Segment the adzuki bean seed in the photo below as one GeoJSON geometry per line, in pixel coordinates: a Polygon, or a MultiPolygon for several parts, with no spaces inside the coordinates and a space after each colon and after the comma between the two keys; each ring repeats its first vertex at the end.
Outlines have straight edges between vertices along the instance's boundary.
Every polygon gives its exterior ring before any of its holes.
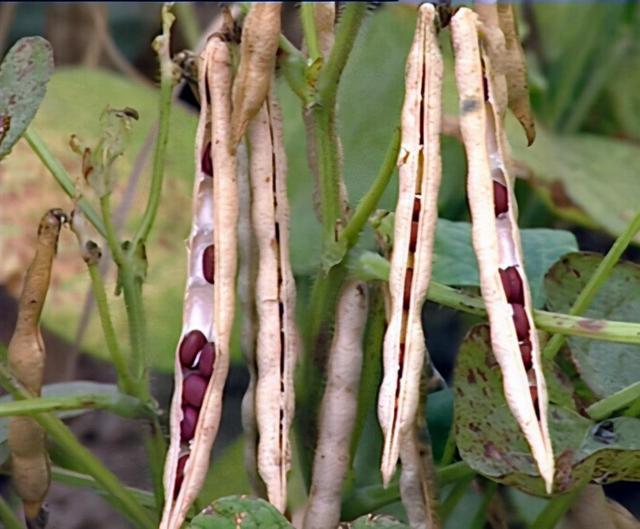
{"type": "Polygon", "coordinates": [[[403,297],[403,306],[404,310],[408,310],[410,305],[411,291],[412,282],[413,274],[413,268],[407,268],[405,274],[404,286],[403,297]]]}
{"type": "Polygon", "coordinates": [[[499,269],[499,271],[506,297],[508,302],[511,303],[524,305],[524,300],[522,280],[518,271],[514,265],[505,269],[499,269]]]}
{"type": "Polygon", "coordinates": [[[206,145],[202,154],[201,165],[202,172],[211,177],[213,177],[213,166],[211,154],[211,142],[208,142],[206,145]]]}
{"type": "Polygon", "coordinates": [[[182,410],[183,412],[183,417],[180,424],[181,442],[187,442],[193,439],[198,419],[198,410],[190,406],[183,406],[182,410]]]}
{"type": "Polygon", "coordinates": [[[183,401],[197,408],[201,407],[207,387],[207,380],[199,374],[191,373],[185,377],[183,385],[183,401]]]}
{"type": "Polygon", "coordinates": [[[519,340],[524,340],[528,339],[530,327],[527,315],[523,305],[519,304],[512,304],[513,315],[513,319],[516,331],[517,336],[519,340]]]}
{"type": "Polygon", "coordinates": [[[177,465],[176,475],[175,479],[174,496],[174,500],[178,494],[180,490],[184,477],[184,469],[189,456],[189,454],[183,454],[179,459],[177,465]]]}
{"type": "Polygon", "coordinates": [[[208,379],[212,376],[215,360],[215,344],[209,341],[202,349],[199,360],[198,365],[198,369],[199,373],[208,379]]]}
{"type": "Polygon", "coordinates": [[[207,342],[206,338],[202,332],[198,330],[192,330],[184,336],[179,348],[179,354],[180,362],[183,367],[192,367],[195,358],[198,352],[204,347],[207,342]]]}
{"type": "Polygon", "coordinates": [[[410,234],[409,251],[411,252],[415,252],[417,244],[418,234],[419,222],[417,221],[412,221],[410,234]]]}
{"type": "Polygon", "coordinates": [[[214,246],[210,245],[204,250],[202,260],[203,271],[203,275],[206,281],[212,284],[214,283],[214,246]]]}
{"type": "Polygon", "coordinates": [[[494,212],[496,217],[502,214],[507,212],[508,208],[508,194],[506,186],[498,182],[493,181],[494,205],[494,212]]]}
{"type": "Polygon", "coordinates": [[[532,366],[532,345],[529,339],[519,343],[519,346],[522,360],[525,370],[527,373],[532,366]]]}

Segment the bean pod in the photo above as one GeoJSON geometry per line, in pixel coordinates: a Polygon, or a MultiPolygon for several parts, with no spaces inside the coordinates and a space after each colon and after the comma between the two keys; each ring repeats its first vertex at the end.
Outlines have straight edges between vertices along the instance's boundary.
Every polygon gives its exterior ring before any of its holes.
{"type": "Polygon", "coordinates": [[[481,289],[489,317],[493,352],[501,368],[506,399],[531,448],[533,455],[548,491],[553,487],[554,461],[547,421],[547,391],[541,364],[540,349],[532,315],[531,297],[524,269],[512,175],[506,137],[503,126],[506,98],[498,78],[492,67],[491,58],[479,40],[476,13],[462,7],[454,16],[451,23],[453,44],[455,55],[455,72],[460,101],[460,126],[468,164],[467,190],[473,224],[472,239],[479,266],[481,289]],[[504,197],[502,187],[507,191],[504,197]]]}
{"type": "Polygon", "coordinates": [[[418,405],[420,375],[425,355],[425,344],[421,321],[421,310],[426,294],[431,273],[433,244],[437,217],[437,199],[441,175],[441,163],[439,138],[441,118],[441,97],[443,65],[436,32],[436,10],[432,4],[423,4],[420,8],[417,26],[407,62],[405,78],[405,97],[402,112],[402,142],[399,157],[399,193],[395,216],[394,239],[389,280],[391,308],[389,326],[385,335],[383,358],[384,375],[379,395],[378,415],[384,438],[381,468],[384,483],[388,484],[395,470],[402,438],[409,433],[414,423],[418,405]]]}
{"type": "Polygon", "coordinates": [[[222,393],[228,370],[229,358],[229,343],[235,303],[237,195],[236,180],[236,161],[231,149],[231,60],[229,46],[219,34],[215,34],[208,42],[203,54],[199,77],[201,108],[196,140],[196,174],[194,186],[193,219],[188,244],[188,275],[185,295],[182,334],[176,351],[175,386],[171,409],[171,441],[166,460],[164,477],[165,499],[161,529],[178,529],[202,486],[208,467],[211,447],[218,432],[222,405],[222,393]]]}
{"type": "Polygon", "coordinates": [[[273,95],[269,95],[248,128],[248,142],[250,147],[251,209],[252,224],[258,248],[258,268],[255,291],[255,304],[258,320],[256,347],[257,380],[255,402],[258,433],[258,471],[267,488],[268,500],[282,512],[286,509],[287,489],[287,474],[290,468],[291,452],[289,434],[294,412],[294,367],[298,355],[299,341],[295,321],[295,285],[289,257],[289,219],[286,166],[281,113],[273,95]]]}
{"type": "MultiPolygon", "coordinates": [[[[52,263],[56,253],[58,240],[61,227],[66,220],[65,214],[59,209],[52,209],[45,214],[39,224],[36,253],[26,275],[19,303],[16,326],[8,347],[8,361],[10,369],[20,383],[34,396],[40,396],[43,378],[45,361],[45,351],[39,327],[39,323],[50,282],[52,263]]],[[[11,454],[11,464],[13,484],[24,505],[25,516],[28,520],[37,518],[50,484],[50,463],[46,447],[46,439],[45,430],[31,417],[11,417],[9,421],[8,443],[11,454]]]]}

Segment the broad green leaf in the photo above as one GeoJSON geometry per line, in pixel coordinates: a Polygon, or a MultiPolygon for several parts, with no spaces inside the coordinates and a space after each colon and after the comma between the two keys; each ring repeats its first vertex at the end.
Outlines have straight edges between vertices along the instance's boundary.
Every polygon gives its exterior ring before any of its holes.
{"type": "MultiPolygon", "coordinates": [[[[640,380],[640,346],[631,344],[622,344],[599,341],[576,337],[569,337],[568,344],[574,363],[582,379],[599,398],[608,396],[633,384],[640,380]]],[[[633,322],[637,322],[640,317],[640,266],[630,262],[621,261],[615,266],[606,283],[602,286],[585,314],[588,318],[633,322]]],[[[545,281],[549,309],[558,312],[567,312],[603,258],[595,254],[573,253],[566,256],[555,264],[547,274],[545,281]]]]}
{"type": "MultiPolygon", "coordinates": [[[[488,326],[482,325],[472,329],[461,346],[454,375],[456,440],[461,456],[473,469],[490,478],[532,494],[542,495],[544,490],[523,435],[510,412],[502,391],[502,375],[491,352],[488,326]]],[[[554,452],[556,459],[555,492],[566,492],[587,481],[610,482],[622,480],[640,480],[640,420],[626,417],[595,423],[566,408],[551,404],[549,422],[554,452]]],[[[547,379],[555,375],[549,369],[545,369],[547,379]]]]}
{"type": "Polygon", "coordinates": [[[408,525],[399,521],[391,516],[378,514],[379,515],[366,515],[358,518],[350,524],[346,524],[344,525],[350,529],[409,529],[408,525]]]}
{"type": "Polygon", "coordinates": [[[198,515],[194,517],[189,525],[189,529],[292,529],[292,525],[287,520],[274,506],[262,499],[243,496],[228,496],[215,501],[198,515]]]}
{"type": "Polygon", "coordinates": [[[6,156],[24,132],[35,115],[45,95],[47,83],[53,71],[53,53],[50,45],[44,38],[35,36],[22,38],[8,51],[0,65],[0,159],[6,156]]]}

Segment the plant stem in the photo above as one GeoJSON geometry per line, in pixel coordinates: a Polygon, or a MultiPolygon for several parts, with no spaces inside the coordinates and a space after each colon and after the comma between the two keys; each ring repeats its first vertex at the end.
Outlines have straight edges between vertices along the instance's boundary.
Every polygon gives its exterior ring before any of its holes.
{"type": "Polygon", "coordinates": [[[497,482],[487,481],[484,485],[485,488],[482,500],[472,521],[468,529],[484,529],[487,522],[487,511],[495,494],[496,494],[498,487],[497,482]]]}
{"type": "MultiPolygon", "coordinates": [[[[124,514],[132,520],[140,528],[155,529],[155,523],[149,514],[144,510],[116,477],[96,459],[94,455],[81,444],[77,440],[73,434],[61,420],[52,414],[42,413],[33,418],[46,430],[48,434],[60,447],[66,454],[74,460],[83,471],[92,476],[100,486],[117,500],[124,514]]],[[[6,391],[12,395],[16,400],[21,400],[33,398],[32,394],[25,390],[20,384],[16,382],[6,365],[0,365],[0,383],[6,391]]]]}
{"type": "Polygon", "coordinates": [[[195,50],[199,41],[201,32],[197,18],[194,10],[194,6],[192,2],[178,2],[173,6],[176,12],[178,24],[183,37],[191,50],[195,50]]]}
{"type": "Polygon", "coordinates": [[[314,11],[315,7],[313,2],[305,2],[300,5],[301,13],[301,20],[305,42],[309,53],[310,62],[314,62],[322,57],[318,39],[318,36],[315,24],[314,11]]]}
{"type": "Polygon", "coordinates": [[[4,498],[3,496],[0,496],[0,519],[3,523],[3,527],[6,529],[24,529],[24,525],[22,523],[17,517],[13,511],[11,507],[4,498]]]}
{"type": "MultiPolygon", "coordinates": [[[[60,483],[71,486],[92,490],[117,506],[119,503],[111,496],[103,490],[93,477],[88,475],[59,467],[53,466],[51,469],[52,479],[60,483]]],[[[124,487],[136,500],[143,507],[153,510],[157,508],[153,495],[144,490],[131,487],[124,487]]]]}
{"type": "Polygon", "coordinates": [[[103,278],[96,264],[88,263],[88,269],[91,280],[93,293],[95,298],[102,327],[106,345],[109,352],[117,374],[119,387],[125,392],[131,394],[135,394],[136,390],[127,366],[125,358],[120,348],[111,317],[107,300],[103,278]]]}
{"type": "Polygon", "coordinates": [[[344,8],[337,26],[335,41],[330,54],[318,77],[318,98],[322,105],[328,107],[334,107],[340,77],[356,39],[358,31],[366,13],[366,2],[349,2],[344,8]]]}
{"type": "Polygon", "coordinates": [[[568,493],[552,497],[545,507],[532,524],[532,529],[554,529],[559,521],[582,491],[586,484],[577,487],[568,493]]]}
{"type": "Polygon", "coordinates": [[[627,406],[640,398],[640,382],[637,382],[589,406],[586,411],[591,418],[597,421],[604,419],[614,412],[627,406]]]}
{"type": "Polygon", "coordinates": [[[4,402],[0,402],[0,417],[25,415],[30,416],[45,412],[58,412],[71,410],[94,409],[107,409],[120,416],[129,418],[146,417],[151,413],[148,407],[136,398],[123,394],[88,393],[88,394],[59,397],[42,397],[4,402]]]}
{"type": "Polygon", "coordinates": [[[165,4],[162,11],[163,31],[154,42],[154,48],[156,49],[160,64],[159,128],[154,152],[151,185],[147,204],[140,224],[133,237],[130,249],[130,254],[136,251],[140,243],[144,244],[151,230],[155,220],[161,195],[168,138],[172,100],[172,90],[176,80],[175,66],[170,56],[169,39],[170,29],[174,18],[165,4]]]}
{"type": "MultiPolygon", "coordinates": [[[[49,171],[57,182],[68,196],[73,199],[77,199],[79,195],[78,191],[72,179],[59,161],[51,152],[41,137],[30,127],[25,132],[23,136],[34,152],[49,171]]],[[[100,234],[101,236],[106,237],[106,230],[104,225],[98,214],[88,201],[84,198],[79,198],[77,204],[87,218],[100,234]]]]}
{"type": "Polygon", "coordinates": [[[119,269],[119,280],[122,287],[127,315],[131,348],[131,372],[137,388],[137,393],[142,399],[149,394],[146,363],[147,341],[147,332],[145,311],[141,293],[141,280],[128,264],[119,269]]]}
{"type": "Polygon", "coordinates": [[[444,523],[466,493],[469,483],[473,478],[475,476],[468,476],[455,483],[447,497],[439,505],[438,511],[440,518],[444,523]]]}
{"type": "MultiPolygon", "coordinates": [[[[640,211],[638,211],[622,233],[618,237],[589,280],[576,299],[569,311],[569,315],[577,316],[583,314],[588,308],[596,294],[606,281],[621,256],[640,229],[640,211]]],[[[542,353],[545,358],[554,358],[565,343],[565,336],[556,334],[547,343],[542,353]]]]}

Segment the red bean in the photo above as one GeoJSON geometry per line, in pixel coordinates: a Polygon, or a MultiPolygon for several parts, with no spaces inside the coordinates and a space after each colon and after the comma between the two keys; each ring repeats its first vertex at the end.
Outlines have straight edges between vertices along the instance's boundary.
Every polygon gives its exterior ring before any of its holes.
{"type": "Polygon", "coordinates": [[[212,376],[215,360],[216,355],[215,348],[215,344],[212,342],[208,342],[202,349],[199,360],[198,365],[198,369],[199,373],[208,379],[212,376]]]}
{"type": "Polygon", "coordinates": [[[494,207],[494,213],[496,217],[508,211],[508,195],[507,188],[502,184],[493,180],[494,207]]]}
{"type": "Polygon", "coordinates": [[[404,310],[408,310],[410,305],[411,291],[412,280],[413,274],[413,269],[407,267],[405,274],[404,284],[403,301],[403,306],[404,310]]]}
{"type": "Polygon", "coordinates": [[[516,331],[517,336],[519,340],[524,340],[528,339],[529,333],[529,323],[527,315],[523,305],[519,304],[512,304],[513,315],[513,319],[516,331]]]}
{"type": "Polygon", "coordinates": [[[207,282],[214,284],[214,245],[210,245],[204,250],[202,258],[203,275],[207,282]]]}
{"type": "Polygon", "coordinates": [[[531,399],[533,403],[534,409],[538,420],[540,420],[540,414],[538,398],[538,394],[537,387],[535,386],[530,386],[529,388],[531,399]]]}
{"type": "Polygon", "coordinates": [[[195,408],[187,405],[182,407],[183,414],[183,418],[180,424],[181,440],[183,442],[187,442],[191,440],[194,436],[197,423],[198,419],[198,410],[195,408]]]}
{"type": "Polygon", "coordinates": [[[184,479],[184,469],[189,456],[189,454],[183,454],[178,460],[176,474],[175,479],[174,496],[174,500],[179,493],[182,483],[184,479]]]}
{"type": "Polygon", "coordinates": [[[419,226],[419,222],[417,221],[412,221],[411,227],[409,247],[409,251],[411,252],[415,252],[417,244],[418,232],[419,226]]]}
{"type": "Polygon", "coordinates": [[[512,266],[505,269],[499,269],[500,276],[507,300],[509,303],[520,304],[524,304],[523,288],[521,276],[515,266],[512,266]]]}
{"type": "Polygon", "coordinates": [[[524,365],[525,371],[529,371],[532,366],[532,343],[528,340],[526,340],[522,342],[521,341],[519,346],[522,360],[524,365]]]}
{"type": "Polygon", "coordinates": [[[414,199],[412,214],[412,221],[416,222],[419,221],[419,217],[421,206],[421,202],[420,198],[416,196],[414,199]]]}
{"type": "Polygon", "coordinates": [[[208,142],[206,145],[202,154],[201,165],[201,169],[207,176],[213,177],[213,167],[211,153],[211,142],[208,142]]]}
{"type": "Polygon", "coordinates": [[[179,354],[180,362],[183,367],[192,367],[194,359],[199,351],[204,347],[207,342],[205,335],[200,330],[192,330],[184,336],[179,347],[179,354]]]}
{"type": "Polygon", "coordinates": [[[191,373],[184,378],[183,385],[183,401],[197,408],[199,408],[202,404],[208,383],[206,379],[200,375],[195,373],[191,373]]]}

